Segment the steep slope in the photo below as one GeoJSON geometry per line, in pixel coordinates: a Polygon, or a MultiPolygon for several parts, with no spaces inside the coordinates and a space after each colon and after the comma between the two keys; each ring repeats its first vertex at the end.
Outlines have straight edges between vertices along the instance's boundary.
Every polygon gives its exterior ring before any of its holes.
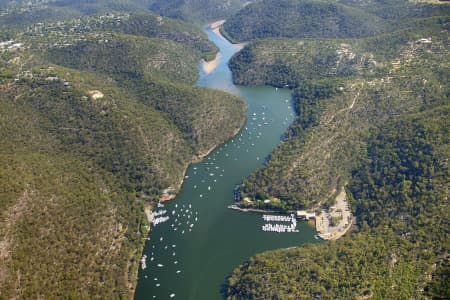
{"type": "Polygon", "coordinates": [[[206,22],[229,17],[249,3],[254,1],[234,0],[229,1],[209,0],[164,0],[83,0],[79,1],[61,0],[37,0],[33,1],[5,1],[0,4],[0,8],[2,12],[0,15],[0,28],[4,29],[18,27],[24,29],[28,26],[40,22],[48,22],[66,20],[76,17],[87,16],[93,16],[108,13],[141,13],[148,14],[152,12],[162,16],[188,21],[197,25],[203,26],[206,22]]]}
{"type": "Polygon", "coordinates": [[[365,146],[363,140],[373,125],[382,123],[394,116],[428,109],[445,102],[448,96],[445,91],[447,68],[444,62],[448,51],[445,44],[448,34],[440,18],[425,22],[430,25],[421,32],[417,31],[411,36],[402,30],[397,33],[358,41],[309,41],[287,40],[275,43],[271,40],[248,45],[252,59],[248,61],[237,57],[232,66],[237,78],[245,78],[250,82],[264,83],[265,78],[270,78],[269,82],[279,86],[286,84],[297,87],[294,91],[294,105],[299,115],[287,134],[287,139],[272,154],[265,167],[252,174],[244,183],[242,191],[255,200],[257,193],[281,198],[285,208],[310,208],[322,203],[333,203],[334,191],[349,178],[351,167],[359,160],[365,146]],[[417,42],[418,36],[431,35],[432,43],[417,42]],[[282,72],[288,65],[296,72],[282,72]],[[395,41],[396,47],[390,49],[391,40],[395,41]],[[383,40],[387,46],[378,47],[383,40]],[[277,49],[283,49],[280,56],[277,49]]]}
{"type": "Polygon", "coordinates": [[[111,13],[124,12],[135,12],[150,13],[145,1],[133,0],[83,0],[79,1],[57,0],[38,0],[34,1],[8,1],[1,6],[2,12],[0,15],[0,28],[4,29],[17,28],[24,29],[28,26],[40,22],[51,22],[67,20],[72,18],[85,16],[103,14],[107,12],[111,13]]]}
{"type": "Polygon", "coordinates": [[[334,2],[316,1],[290,0],[275,1],[273,0],[264,0],[247,6],[236,14],[227,20],[224,25],[223,30],[227,36],[236,41],[247,41],[259,38],[275,37],[318,38],[357,37],[373,35],[381,32],[385,30],[385,25],[380,18],[366,13],[362,10],[357,9],[334,2]]]}
{"type": "MultiPolygon", "coordinates": [[[[367,73],[383,71],[384,67],[397,59],[408,43],[414,42],[439,34],[440,27],[446,29],[447,17],[416,20],[413,27],[398,29],[392,32],[378,35],[373,37],[356,39],[266,39],[251,42],[231,59],[229,65],[233,73],[233,80],[236,84],[251,85],[259,85],[266,84],[281,87],[287,86],[294,87],[300,86],[309,80],[318,80],[343,77],[355,76],[367,73]]],[[[439,39],[444,38],[447,32],[443,31],[439,39]]],[[[429,43],[426,39],[422,43],[429,43]]]]}
{"type": "Polygon", "coordinates": [[[189,20],[195,23],[199,23],[203,25],[202,23],[230,17],[247,4],[253,2],[254,0],[247,1],[241,0],[222,1],[218,0],[168,0],[152,0],[150,6],[151,10],[162,15],[178,19],[189,20]]]}
{"type": "Polygon", "coordinates": [[[91,38],[86,41],[81,41],[68,46],[53,47],[48,50],[47,59],[52,63],[72,68],[127,76],[138,77],[146,75],[165,78],[173,80],[189,82],[194,82],[198,75],[198,71],[194,66],[200,59],[201,55],[193,49],[172,41],[164,39],[149,39],[140,37],[103,33],[97,38],[91,38]]]}
{"type": "Polygon", "coordinates": [[[223,28],[222,32],[233,41],[248,41],[260,38],[278,37],[299,38],[351,38],[372,36],[384,32],[396,31],[400,27],[409,28],[417,25],[410,19],[438,16],[448,16],[450,12],[450,6],[444,4],[440,5],[423,3],[413,3],[409,1],[337,1],[303,0],[285,0],[281,1],[263,0],[249,5],[228,19],[223,28]]]}
{"type": "Polygon", "coordinates": [[[294,88],[294,103],[298,116],[286,135],[286,139],[272,154],[265,167],[252,174],[242,185],[243,196],[248,196],[252,201],[240,205],[287,210],[302,208],[327,209],[333,205],[338,191],[344,189],[356,220],[351,231],[338,241],[292,249],[277,250],[256,255],[243,265],[235,269],[227,281],[226,295],[228,299],[446,299],[449,283],[444,281],[450,255],[448,242],[449,234],[448,180],[449,138],[448,50],[449,21],[448,17],[417,21],[414,27],[375,37],[355,40],[263,40],[251,43],[246,51],[236,56],[232,64],[237,82],[256,83],[269,83],[279,87],[288,84],[294,88]],[[279,197],[282,203],[265,204],[262,200],[272,196],[279,197]]]}
{"type": "MultiPolygon", "coordinates": [[[[106,299],[131,298],[136,282],[138,262],[148,229],[143,206],[155,204],[168,186],[176,193],[188,163],[231,137],[245,120],[245,106],[240,99],[224,93],[191,86],[198,76],[197,65],[200,58],[211,51],[204,35],[198,31],[183,31],[183,27],[161,27],[161,31],[138,29],[153,26],[145,20],[155,21],[152,16],[139,18],[144,21],[132,29],[112,26],[110,16],[64,22],[38,25],[13,38],[22,44],[16,49],[1,50],[0,134],[2,141],[0,148],[1,179],[0,188],[0,298],[102,298],[106,299]],[[86,20],[99,27],[84,26],[86,20]],[[120,32],[136,33],[129,36],[120,32]]],[[[116,15],[115,22],[122,17],[116,15]]]]}
{"type": "Polygon", "coordinates": [[[191,48],[167,40],[139,38],[120,35],[104,35],[97,41],[81,42],[72,46],[53,48],[49,49],[47,59],[54,63],[68,67],[105,73],[115,77],[119,84],[131,93],[135,94],[142,103],[164,113],[165,117],[173,122],[183,134],[183,138],[190,141],[191,146],[197,153],[204,153],[216,145],[224,141],[234,132],[240,128],[243,117],[243,105],[234,98],[221,92],[191,87],[180,82],[193,83],[198,75],[198,69],[193,67],[200,59],[200,53],[191,48]]]}
{"type": "Polygon", "coordinates": [[[387,1],[381,0],[367,0],[363,1],[357,0],[339,0],[338,2],[352,7],[356,7],[364,10],[369,13],[373,14],[386,20],[393,21],[397,23],[406,19],[439,16],[447,16],[450,12],[450,8],[444,1],[422,0],[415,1],[401,0],[391,0],[387,1]]]}
{"type": "MultiPolygon", "coordinates": [[[[2,141],[0,154],[1,166],[1,225],[0,229],[1,249],[1,264],[0,297],[4,299],[42,297],[67,298],[88,297],[92,295],[102,295],[106,297],[129,296],[137,269],[134,260],[142,246],[141,228],[143,203],[135,200],[134,193],[128,192],[114,175],[101,169],[98,165],[72,150],[67,151],[68,145],[64,145],[60,132],[71,130],[76,133],[76,129],[60,128],[27,103],[30,99],[25,95],[20,94],[16,88],[6,89],[2,87],[1,104],[1,131],[2,141]]],[[[38,97],[41,91],[27,88],[26,93],[38,97]]],[[[61,89],[66,89],[61,82],[61,89]]],[[[79,128],[78,133],[84,132],[79,128]]]]}
{"type": "Polygon", "coordinates": [[[228,281],[227,299],[271,298],[304,299],[322,298],[345,299],[370,298],[379,299],[404,299],[408,298],[430,299],[444,299],[448,283],[442,282],[442,271],[434,267],[447,264],[450,250],[447,242],[449,234],[448,222],[450,217],[447,197],[448,159],[448,123],[449,105],[440,108],[401,118],[381,125],[378,132],[369,136],[367,157],[354,171],[349,189],[355,198],[353,203],[358,217],[358,228],[356,232],[336,242],[323,245],[311,245],[301,248],[268,252],[256,256],[234,271],[228,281]]]}
{"type": "Polygon", "coordinates": [[[67,40],[76,41],[85,41],[87,34],[90,38],[94,38],[92,33],[98,34],[100,32],[114,32],[137,36],[142,36],[150,38],[159,38],[173,41],[181,45],[186,45],[201,52],[205,59],[213,58],[217,52],[217,48],[212,42],[208,40],[206,34],[202,32],[196,27],[187,23],[152,14],[133,14],[121,12],[119,13],[110,13],[67,20],[54,23],[37,23],[28,27],[24,34],[36,37],[35,42],[39,42],[43,39],[52,39],[54,43],[61,44],[67,44],[67,40]]]}
{"type": "Polygon", "coordinates": [[[133,35],[142,35],[147,37],[162,38],[172,40],[178,43],[185,44],[200,51],[205,55],[211,52],[212,58],[217,51],[217,47],[212,42],[208,40],[203,32],[199,32],[198,28],[187,23],[152,14],[132,14],[121,17],[119,22],[114,18],[110,18],[101,23],[93,21],[92,28],[98,30],[104,30],[120,32],[133,35]]]}

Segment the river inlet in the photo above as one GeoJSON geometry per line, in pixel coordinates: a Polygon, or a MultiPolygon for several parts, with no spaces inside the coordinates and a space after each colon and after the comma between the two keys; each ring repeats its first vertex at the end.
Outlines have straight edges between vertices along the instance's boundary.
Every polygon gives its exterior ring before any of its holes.
{"type": "Polygon", "coordinates": [[[238,51],[236,47],[209,29],[207,35],[220,49],[220,60],[216,68],[208,74],[202,73],[196,85],[221,90],[240,96],[244,99],[248,107],[246,124],[235,137],[212,152],[200,162],[189,166],[181,189],[176,198],[157,210],[166,210],[167,221],[152,228],[144,252],[147,257],[145,270],[140,269],[138,284],[135,296],[135,300],[153,299],[213,300],[222,299],[221,288],[234,268],[243,263],[250,257],[265,250],[290,247],[315,242],[313,228],[304,222],[297,222],[298,233],[283,233],[265,232],[261,230],[264,222],[261,214],[237,212],[227,208],[233,201],[233,191],[236,185],[240,183],[257,168],[262,167],[266,158],[281,141],[282,135],[295,118],[289,90],[277,89],[270,87],[242,87],[233,85],[228,63],[232,55],[238,51]]]}

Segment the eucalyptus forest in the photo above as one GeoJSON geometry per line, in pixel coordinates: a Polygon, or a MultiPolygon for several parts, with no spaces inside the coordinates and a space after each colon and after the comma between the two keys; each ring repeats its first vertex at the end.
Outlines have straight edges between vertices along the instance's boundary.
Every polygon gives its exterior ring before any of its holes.
{"type": "MultiPolygon", "coordinates": [[[[220,58],[219,48],[205,34],[205,25],[223,19],[217,33],[242,47],[227,63],[235,85],[252,87],[265,86],[289,90],[295,115],[275,148],[260,167],[238,182],[234,192],[240,196],[234,204],[232,193],[229,201],[237,208],[284,214],[307,210],[318,214],[334,206],[342,190],[353,218],[349,230],[339,239],[256,253],[238,265],[228,265],[229,274],[217,288],[223,299],[450,299],[450,227],[449,186],[450,126],[449,59],[450,5],[447,1],[429,0],[283,0],[221,1],[179,0],[0,1],[0,299],[134,299],[140,261],[153,226],[144,211],[155,208],[165,194],[174,197],[181,188],[187,167],[237,135],[249,117],[243,96],[196,85],[202,63],[220,58]]],[[[175,295],[178,299],[188,299],[188,295],[175,295]]]]}

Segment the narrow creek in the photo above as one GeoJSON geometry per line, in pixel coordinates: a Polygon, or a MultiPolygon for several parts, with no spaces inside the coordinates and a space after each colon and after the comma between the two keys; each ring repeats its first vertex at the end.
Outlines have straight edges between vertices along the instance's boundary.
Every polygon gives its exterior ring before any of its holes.
{"type": "Polygon", "coordinates": [[[266,250],[296,246],[316,242],[314,228],[301,221],[297,223],[298,233],[285,233],[265,232],[260,229],[265,222],[260,214],[234,211],[226,207],[234,202],[233,195],[233,188],[253,171],[263,165],[265,159],[280,141],[282,135],[294,118],[294,114],[289,91],[270,87],[245,87],[233,85],[230,71],[227,64],[232,55],[239,49],[208,29],[208,37],[220,48],[221,58],[218,67],[209,74],[201,74],[197,86],[219,89],[242,97],[246,102],[248,109],[248,120],[238,135],[208,155],[202,162],[192,165],[188,168],[182,188],[176,198],[156,210],[166,210],[169,220],[152,228],[144,253],[147,257],[146,270],[140,269],[135,299],[161,299],[206,300],[223,299],[221,289],[231,271],[255,254],[266,250]]]}

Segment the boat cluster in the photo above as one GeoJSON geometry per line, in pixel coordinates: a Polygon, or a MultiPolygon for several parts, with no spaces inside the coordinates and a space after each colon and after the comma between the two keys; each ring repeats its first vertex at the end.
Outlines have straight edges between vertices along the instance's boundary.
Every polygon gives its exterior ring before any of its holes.
{"type": "Polygon", "coordinates": [[[293,214],[291,216],[275,215],[263,215],[263,219],[267,222],[290,222],[292,223],[288,225],[286,224],[275,224],[267,223],[262,226],[262,230],[266,232],[275,232],[282,233],[299,232],[296,228],[297,224],[296,216],[293,214]]]}
{"type": "Polygon", "coordinates": [[[296,224],[284,225],[286,224],[273,224],[267,223],[262,226],[262,230],[266,232],[276,232],[280,233],[291,232],[299,232],[296,228],[296,224]]]}
{"type": "Polygon", "coordinates": [[[146,263],[147,255],[144,254],[141,259],[140,261],[142,270],[145,270],[147,267],[146,263]]]}
{"type": "Polygon", "coordinates": [[[198,212],[193,210],[191,204],[186,205],[182,204],[180,208],[176,203],[174,208],[178,210],[173,210],[171,214],[174,218],[174,222],[170,226],[174,231],[178,231],[182,233],[180,234],[185,234],[186,231],[191,231],[194,226],[194,223],[198,221],[198,212]],[[184,229],[183,226],[187,226],[184,229]]]}
{"type": "MultiPolygon", "coordinates": [[[[186,272],[183,268],[183,262],[178,255],[177,246],[170,240],[175,237],[172,233],[164,237],[158,234],[169,230],[180,235],[187,235],[197,227],[197,223],[200,219],[199,213],[191,203],[158,203],[158,207],[152,214],[152,225],[158,225],[167,221],[167,225],[162,225],[152,232],[151,247],[148,252],[148,260],[145,254],[141,259],[141,266],[143,270],[148,267],[143,273],[144,278],[151,280],[153,285],[162,292],[165,284],[161,279],[159,275],[169,272],[171,276],[181,276],[186,272]]],[[[221,166],[216,159],[220,157],[224,159],[238,160],[237,153],[233,148],[244,148],[246,152],[257,152],[259,148],[258,141],[264,134],[263,125],[270,125],[274,122],[264,105],[258,112],[252,113],[244,130],[206,158],[201,164],[192,166],[192,171],[185,175],[185,185],[192,186],[193,194],[200,198],[199,201],[206,201],[216,188],[216,184],[226,175],[226,166],[221,166]]],[[[296,230],[296,219],[288,216],[278,216],[270,215],[263,219],[267,222],[291,222],[291,224],[267,224],[263,227],[263,231],[284,232],[291,232],[296,230]]],[[[262,159],[256,153],[252,156],[258,160],[262,159]]],[[[175,298],[175,292],[168,297],[175,298]]]]}
{"type": "Polygon", "coordinates": [[[268,222],[273,221],[290,222],[290,221],[295,220],[295,216],[290,215],[292,216],[274,215],[263,215],[263,219],[268,222]]]}
{"type": "Polygon", "coordinates": [[[163,223],[169,220],[171,218],[168,216],[163,216],[168,212],[165,210],[160,210],[152,213],[152,217],[151,217],[153,226],[157,226],[159,224],[163,223]]]}

